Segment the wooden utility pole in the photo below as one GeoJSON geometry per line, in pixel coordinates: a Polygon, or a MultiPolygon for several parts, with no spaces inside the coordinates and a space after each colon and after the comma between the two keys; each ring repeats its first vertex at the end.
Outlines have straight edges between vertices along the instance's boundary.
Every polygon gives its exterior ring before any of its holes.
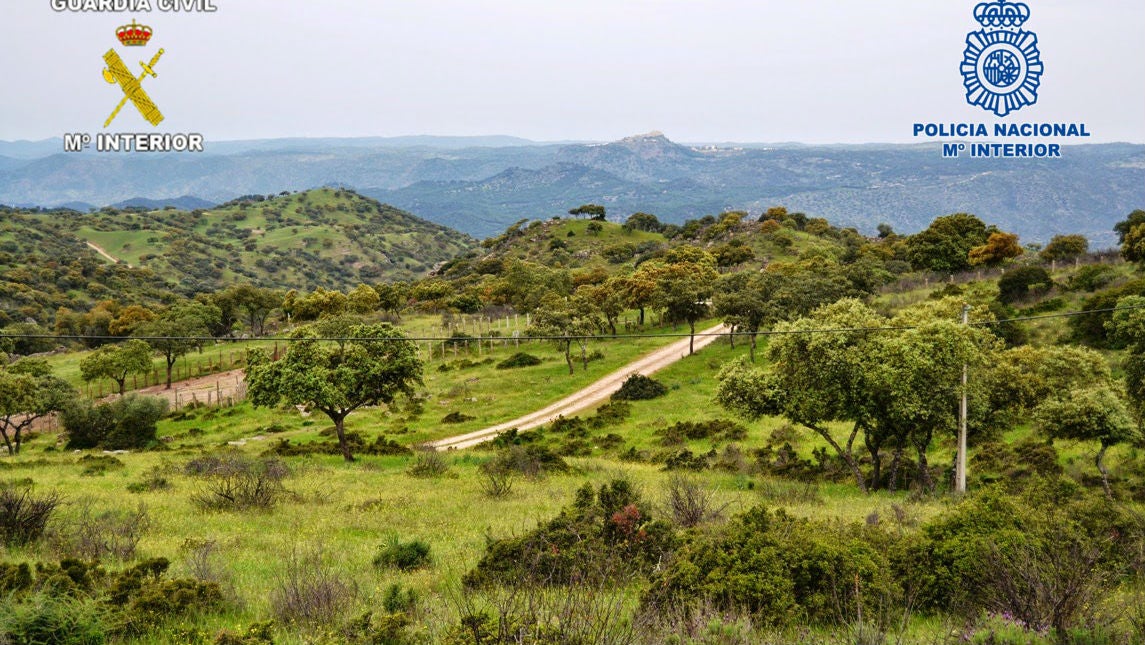
{"type": "MultiPolygon", "coordinates": [[[[959,415],[958,451],[956,467],[955,491],[960,494],[966,492],[967,460],[967,421],[968,403],[967,399],[968,367],[964,362],[961,382],[962,386],[959,415]]],[[[967,326],[970,309],[969,305],[965,304],[962,311],[962,324],[967,326]]]]}

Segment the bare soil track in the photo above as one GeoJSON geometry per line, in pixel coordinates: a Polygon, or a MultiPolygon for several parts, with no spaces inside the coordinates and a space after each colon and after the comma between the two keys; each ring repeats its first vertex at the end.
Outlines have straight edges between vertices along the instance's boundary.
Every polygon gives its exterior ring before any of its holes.
{"type": "MultiPolygon", "coordinates": [[[[604,402],[617,390],[630,375],[637,373],[647,376],[686,357],[688,353],[690,338],[684,338],[668,346],[655,351],[615,371],[577,392],[533,413],[480,430],[431,442],[427,445],[437,450],[462,449],[472,447],[491,440],[501,433],[514,428],[520,431],[531,429],[549,423],[561,415],[568,416],[604,402]]],[[[721,324],[698,333],[694,343],[697,351],[729,333],[726,325],[721,324]]]]}

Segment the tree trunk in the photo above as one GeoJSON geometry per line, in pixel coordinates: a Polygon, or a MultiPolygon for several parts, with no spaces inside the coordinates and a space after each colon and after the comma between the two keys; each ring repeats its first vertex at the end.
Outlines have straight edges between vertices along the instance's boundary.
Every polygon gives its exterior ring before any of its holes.
{"type": "Polygon", "coordinates": [[[890,474],[889,485],[888,487],[891,492],[897,491],[897,484],[899,480],[899,475],[902,457],[905,450],[905,439],[900,437],[896,445],[893,455],[890,474]]]}
{"type": "MultiPolygon", "coordinates": [[[[844,461],[852,472],[857,485],[861,492],[867,493],[868,489],[864,478],[858,465],[849,450],[844,450],[825,428],[821,428],[811,424],[802,423],[807,427],[818,434],[828,442],[837,453],[844,461]]],[[[858,424],[851,435],[852,441],[857,432],[858,424]]]]}
{"type": "Polygon", "coordinates": [[[121,379],[116,379],[119,389],[119,393],[120,397],[125,396],[125,392],[126,376],[121,379]]]}
{"type": "Polygon", "coordinates": [[[339,416],[335,414],[329,415],[334,422],[339,444],[343,457],[346,462],[351,462],[356,461],[351,453],[345,436],[344,423],[345,415],[339,416]]]}
{"type": "Polygon", "coordinates": [[[12,456],[16,454],[16,452],[10,439],[6,428],[0,430],[0,436],[2,436],[6,446],[9,456],[12,456]]]}
{"type": "Polygon", "coordinates": [[[1101,475],[1103,488],[1108,499],[1113,500],[1113,495],[1109,481],[1108,472],[1102,461],[1109,445],[1102,441],[1101,447],[1098,452],[1095,459],[1095,464],[1101,475]]]}
{"type": "Polygon", "coordinates": [[[694,347],[695,325],[695,321],[689,321],[690,327],[689,350],[689,355],[694,354],[694,347]]]}
{"type": "Polygon", "coordinates": [[[608,323],[610,330],[612,336],[617,336],[616,323],[616,318],[608,318],[608,323]]]}
{"type": "Polygon", "coordinates": [[[587,354],[587,343],[580,343],[581,352],[582,366],[582,371],[587,371],[587,361],[588,363],[587,354]]]}
{"type": "Polygon", "coordinates": [[[870,482],[870,490],[874,491],[878,489],[880,485],[881,473],[881,441],[870,441],[870,433],[866,433],[865,443],[872,460],[872,472],[870,482]]]}
{"type": "Polygon", "coordinates": [[[174,363],[175,363],[176,357],[168,356],[166,362],[166,389],[171,389],[172,385],[172,371],[174,363]]]}
{"type": "Polygon", "coordinates": [[[574,374],[574,367],[573,363],[571,359],[571,341],[566,341],[564,345],[564,352],[570,376],[574,374]]]}
{"type": "Polygon", "coordinates": [[[730,329],[729,334],[730,349],[735,349],[735,340],[736,326],[732,325],[730,329]]]}
{"type": "Polygon", "coordinates": [[[639,306],[639,326],[643,326],[645,322],[645,309],[643,306],[639,306]]]}
{"type": "Polygon", "coordinates": [[[928,429],[921,440],[912,441],[915,447],[918,457],[918,465],[917,472],[918,482],[924,491],[930,492],[934,489],[934,484],[929,472],[929,465],[927,459],[927,449],[929,445],[932,432],[928,429]]]}
{"type": "Polygon", "coordinates": [[[754,333],[750,334],[749,351],[750,361],[755,364],[756,337],[758,336],[754,333]]]}

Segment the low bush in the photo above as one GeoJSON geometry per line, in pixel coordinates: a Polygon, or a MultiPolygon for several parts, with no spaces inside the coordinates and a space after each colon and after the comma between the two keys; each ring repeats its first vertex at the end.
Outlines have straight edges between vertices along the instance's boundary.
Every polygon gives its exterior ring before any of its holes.
{"type": "Polygon", "coordinates": [[[77,598],[40,593],[17,601],[14,597],[0,598],[0,642],[14,644],[99,645],[110,641],[110,631],[107,621],[107,610],[92,598],[77,598]]]}
{"type": "Polygon", "coordinates": [[[290,554],[271,591],[270,602],[273,615],[281,624],[313,628],[336,624],[347,610],[350,601],[357,593],[355,586],[343,578],[325,562],[321,553],[315,552],[301,554],[295,549],[290,554]]]}
{"type": "Polygon", "coordinates": [[[442,418],[441,423],[444,424],[459,424],[474,420],[476,417],[464,414],[458,411],[454,411],[442,418]]]}
{"type": "Polygon", "coordinates": [[[689,528],[721,518],[728,504],[717,502],[713,491],[705,487],[697,479],[679,475],[673,475],[666,485],[664,504],[676,525],[685,528],[689,528]]]}
{"type": "Polygon", "coordinates": [[[56,492],[40,496],[33,495],[29,488],[18,489],[5,487],[0,489],[0,542],[6,546],[23,546],[37,541],[44,535],[47,525],[62,500],[56,492]]]}
{"type": "Polygon", "coordinates": [[[668,392],[668,388],[662,383],[652,378],[639,374],[632,374],[625,381],[617,392],[612,395],[612,399],[625,401],[648,400],[662,396],[668,392]]]}
{"type": "Polygon", "coordinates": [[[623,400],[616,400],[602,405],[598,408],[593,416],[589,418],[588,423],[594,429],[599,429],[618,425],[626,420],[631,415],[631,404],[623,400]]]}
{"type": "Polygon", "coordinates": [[[414,462],[407,471],[409,475],[419,478],[434,478],[441,477],[449,473],[450,467],[449,462],[443,454],[432,448],[426,448],[417,450],[414,462]]]}
{"type": "Polygon", "coordinates": [[[12,566],[0,563],[0,586],[6,593],[0,601],[0,643],[75,643],[80,644],[101,643],[154,632],[157,626],[171,619],[188,614],[215,611],[222,607],[222,597],[216,585],[189,579],[174,579],[165,577],[170,563],[164,558],[154,558],[117,572],[105,570],[97,564],[65,559],[55,563],[37,563],[34,568],[24,564],[16,566],[17,576],[4,575],[12,566]]]}
{"type": "Polygon", "coordinates": [[[70,557],[93,561],[98,561],[112,558],[124,561],[134,559],[139,543],[151,526],[150,515],[145,505],[140,504],[135,511],[124,509],[94,510],[89,501],[82,501],[75,510],[63,517],[51,533],[50,540],[53,550],[62,557],[70,557]]]}
{"type": "MultiPolygon", "coordinates": [[[[353,454],[376,456],[398,456],[410,454],[410,449],[384,435],[379,435],[369,442],[359,432],[351,431],[345,434],[346,442],[353,454]]],[[[295,443],[287,439],[279,439],[265,452],[263,456],[278,456],[283,457],[313,455],[342,455],[341,447],[336,439],[330,439],[307,443],[295,443]]]]}
{"type": "Polygon", "coordinates": [[[517,474],[516,472],[502,464],[491,461],[481,465],[479,482],[483,493],[488,497],[496,499],[506,497],[511,494],[517,474]]]}
{"type": "Polygon", "coordinates": [[[498,450],[488,467],[508,472],[514,472],[530,478],[536,478],[552,473],[563,473],[569,471],[569,466],[561,457],[546,446],[534,444],[527,445],[513,445],[498,450]]]}
{"type": "Polygon", "coordinates": [[[402,571],[409,571],[426,566],[430,563],[430,545],[420,540],[413,540],[403,543],[396,534],[392,534],[387,542],[381,546],[373,561],[374,566],[378,568],[393,568],[402,571]]]}
{"type": "Polygon", "coordinates": [[[654,614],[669,607],[688,607],[701,598],[709,598],[721,611],[745,611],[760,625],[805,624],[831,624],[843,622],[856,615],[877,616],[878,604],[901,593],[892,575],[881,534],[861,526],[842,526],[794,518],[783,512],[757,507],[737,517],[717,531],[691,534],[666,566],[653,574],[650,586],[641,600],[644,611],[654,614]]]}
{"type": "Polygon", "coordinates": [[[554,518],[521,537],[490,540],[480,562],[462,578],[467,588],[480,588],[504,584],[515,586],[601,585],[652,571],[671,550],[675,540],[675,534],[667,523],[655,519],[628,480],[618,479],[604,485],[597,491],[587,484],[577,490],[575,502],[554,518]]]}
{"type": "Polygon", "coordinates": [[[502,361],[496,365],[496,369],[503,370],[540,365],[543,361],[539,358],[528,353],[518,352],[502,361]]]}
{"type": "Polygon", "coordinates": [[[999,290],[998,300],[1005,304],[1010,304],[1047,293],[1053,286],[1053,279],[1044,268],[1036,266],[1024,266],[1007,271],[999,280],[998,284],[999,290]]]}
{"type": "Polygon", "coordinates": [[[701,422],[689,421],[682,421],[662,430],[658,430],[656,434],[662,436],[662,443],[667,446],[679,445],[687,441],[705,440],[720,441],[744,441],[747,437],[747,428],[740,424],[726,419],[714,419],[701,422]]]}
{"type": "Polygon", "coordinates": [[[1087,265],[1080,268],[1069,280],[1069,288],[1075,291],[1094,292],[1110,285],[1117,278],[1117,271],[1111,266],[1097,264],[1099,265],[1087,265]]]}
{"type": "Polygon", "coordinates": [[[199,480],[200,485],[191,500],[204,510],[245,510],[250,509],[269,510],[276,506],[286,492],[282,481],[289,475],[289,470],[283,462],[277,459],[255,459],[237,452],[195,458],[185,466],[185,472],[199,480]]]}

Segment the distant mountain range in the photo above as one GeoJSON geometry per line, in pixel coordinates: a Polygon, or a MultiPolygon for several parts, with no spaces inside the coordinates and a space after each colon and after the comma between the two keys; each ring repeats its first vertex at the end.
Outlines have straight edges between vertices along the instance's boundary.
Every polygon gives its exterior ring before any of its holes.
{"type": "Polygon", "coordinates": [[[519,218],[547,219],[585,202],[606,205],[611,219],[622,220],[635,211],[652,212],[668,223],[737,208],[755,213],[777,204],[869,233],[882,221],[905,233],[918,231],[938,215],[966,211],[1021,235],[1025,241],[1045,241],[1056,233],[1085,233],[1100,247],[1114,243],[1111,226],[1135,208],[1145,208],[1145,146],[1129,144],[1070,146],[1059,160],[943,159],[936,145],[823,146],[743,144],[681,145],[656,132],[605,144],[540,143],[509,137],[417,137],[354,139],[295,139],[208,143],[207,153],[176,155],[128,155],[62,154],[60,141],[0,143],[0,203],[23,206],[75,206],[121,204],[127,197],[146,196],[138,205],[190,207],[186,199],[202,200],[206,207],[241,196],[328,186],[347,186],[424,218],[480,237],[497,233],[519,218]]]}

